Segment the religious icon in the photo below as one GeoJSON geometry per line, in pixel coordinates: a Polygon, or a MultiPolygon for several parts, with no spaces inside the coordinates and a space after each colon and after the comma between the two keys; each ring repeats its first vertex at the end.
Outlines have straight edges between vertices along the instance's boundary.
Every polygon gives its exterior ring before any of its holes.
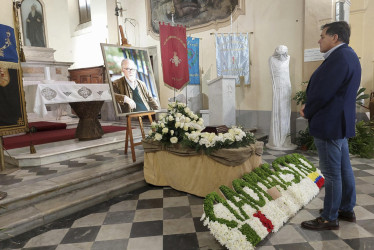
{"type": "Polygon", "coordinates": [[[160,104],[154,77],[151,62],[147,50],[139,48],[118,46],[117,45],[101,44],[102,51],[113,99],[115,111],[117,116],[123,116],[129,113],[137,112],[146,112],[160,109],[160,104]]]}
{"type": "Polygon", "coordinates": [[[46,47],[45,30],[44,16],[43,7],[41,3],[37,0],[23,0],[21,7],[22,26],[23,34],[23,41],[25,46],[46,47]]]}

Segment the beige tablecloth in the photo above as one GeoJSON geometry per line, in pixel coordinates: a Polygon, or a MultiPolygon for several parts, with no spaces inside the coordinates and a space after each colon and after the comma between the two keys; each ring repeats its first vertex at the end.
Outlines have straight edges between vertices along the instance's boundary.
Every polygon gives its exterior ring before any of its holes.
{"type": "Polygon", "coordinates": [[[244,162],[238,165],[234,166],[225,165],[204,154],[198,154],[187,156],[181,156],[166,150],[155,150],[147,153],[145,149],[144,160],[144,175],[146,182],[158,186],[169,186],[175,189],[203,197],[214,191],[220,194],[219,187],[225,185],[231,188],[233,179],[241,178],[245,173],[251,172],[255,168],[261,165],[262,161],[262,154],[263,142],[256,142],[256,144],[251,146],[252,149],[247,158],[244,162]]]}

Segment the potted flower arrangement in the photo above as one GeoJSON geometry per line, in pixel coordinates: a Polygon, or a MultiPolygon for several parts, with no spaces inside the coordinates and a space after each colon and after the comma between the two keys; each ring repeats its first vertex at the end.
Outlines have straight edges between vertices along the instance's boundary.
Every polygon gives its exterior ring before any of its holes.
{"type": "Polygon", "coordinates": [[[147,140],[155,141],[167,146],[180,145],[187,148],[191,148],[197,151],[203,150],[207,155],[216,150],[223,148],[237,148],[245,146],[255,142],[254,134],[249,132],[244,132],[241,128],[235,127],[230,128],[228,132],[218,134],[206,132],[201,132],[204,128],[204,120],[195,114],[183,103],[174,102],[169,104],[166,114],[161,114],[158,121],[151,124],[152,129],[149,132],[147,140]]]}

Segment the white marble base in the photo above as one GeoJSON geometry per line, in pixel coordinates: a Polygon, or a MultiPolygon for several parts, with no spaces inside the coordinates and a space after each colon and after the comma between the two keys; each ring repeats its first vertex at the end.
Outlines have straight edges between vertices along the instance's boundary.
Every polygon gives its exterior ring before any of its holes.
{"type": "Polygon", "coordinates": [[[24,46],[23,49],[26,60],[27,61],[47,61],[51,62],[55,61],[54,58],[54,52],[57,51],[51,48],[41,47],[24,46]]]}
{"type": "Polygon", "coordinates": [[[307,128],[308,124],[308,120],[302,117],[298,117],[296,120],[296,134],[298,137],[298,133],[299,131],[303,131],[307,128]]]}
{"type": "Polygon", "coordinates": [[[212,125],[225,125],[229,127],[236,125],[236,120],[235,97],[235,76],[222,76],[208,82],[209,102],[209,123],[212,125]]]}
{"type": "Polygon", "coordinates": [[[288,146],[285,146],[279,147],[268,144],[265,145],[265,147],[274,150],[284,151],[282,150],[286,151],[289,150],[293,150],[297,149],[297,145],[292,144],[288,146]]]}
{"type": "Polygon", "coordinates": [[[201,116],[204,121],[204,126],[206,127],[210,125],[209,120],[209,110],[200,110],[200,112],[201,116]]]}

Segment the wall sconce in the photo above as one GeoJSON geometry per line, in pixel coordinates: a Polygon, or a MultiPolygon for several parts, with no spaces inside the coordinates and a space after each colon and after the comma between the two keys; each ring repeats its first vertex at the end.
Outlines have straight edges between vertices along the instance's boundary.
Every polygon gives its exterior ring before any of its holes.
{"type": "Polygon", "coordinates": [[[335,21],[344,21],[349,22],[349,18],[350,10],[351,3],[350,0],[336,0],[335,7],[335,21]]]}
{"type": "Polygon", "coordinates": [[[122,7],[120,2],[116,2],[115,13],[115,14],[117,17],[120,16],[122,17],[122,12],[124,11],[122,7]]]}

